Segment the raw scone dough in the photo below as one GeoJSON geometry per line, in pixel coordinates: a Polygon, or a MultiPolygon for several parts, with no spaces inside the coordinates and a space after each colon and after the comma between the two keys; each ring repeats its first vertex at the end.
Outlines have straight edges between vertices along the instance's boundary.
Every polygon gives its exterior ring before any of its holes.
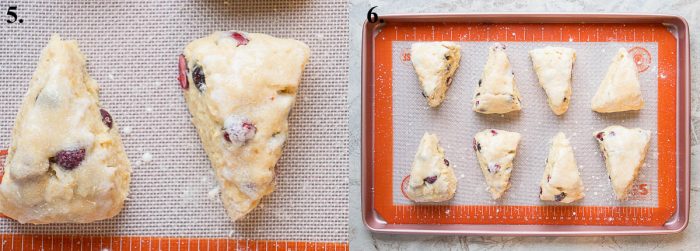
{"type": "Polygon", "coordinates": [[[612,63],[609,67],[607,72],[592,101],[592,110],[601,113],[608,113],[643,109],[644,103],[641,93],[636,64],[625,48],[620,48],[612,63]]]}
{"type": "Polygon", "coordinates": [[[570,203],[584,197],[584,188],[574,156],[573,149],[565,135],[560,132],[552,139],[550,151],[546,161],[546,165],[544,173],[540,183],[540,200],[555,201],[565,203],[570,203]]]}
{"type": "Polygon", "coordinates": [[[638,174],[640,168],[644,162],[651,138],[651,132],[638,128],[631,129],[616,125],[614,125],[597,132],[594,135],[604,156],[606,167],[613,189],[618,200],[624,200],[627,198],[629,189],[632,185],[638,174]]]}
{"type": "Polygon", "coordinates": [[[426,132],[421,141],[413,163],[407,192],[407,196],[412,200],[416,202],[440,202],[450,200],[454,195],[456,189],[457,181],[452,168],[449,166],[449,162],[445,158],[444,151],[439,145],[439,141],[436,135],[430,134],[426,132]]]}
{"type": "Polygon", "coordinates": [[[80,51],[76,41],[62,41],[58,35],[53,35],[43,52],[18,114],[12,134],[12,139],[4,170],[5,174],[0,185],[0,212],[22,223],[46,224],[51,223],[86,223],[112,217],[119,213],[128,194],[131,168],[123,147],[116,124],[106,110],[101,109],[98,98],[98,85],[87,73],[85,56],[80,51]]]}
{"type": "Polygon", "coordinates": [[[180,83],[195,126],[212,165],[221,188],[221,198],[229,216],[234,221],[243,217],[258,205],[263,196],[270,194],[274,189],[275,166],[282,153],[283,146],[288,135],[288,115],[295,101],[302,74],[310,55],[309,47],[304,43],[290,39],[282,39],[263,34],[229,31],[214,33],[208,36],[194,41],[187,45],[180,59],[180,83]]]}
{"type": "Polygon", "coordinates": [[[411,60],[415,70],[419,78],[423,96],[427,98],[429,106],[436,107],[440,105],[445,98],[447,90],[453,79],[453,76],[459,65],[461,55],[460,52],[461,48],[458,44],[451,42],[422,42],[412,44],[411,51],[411,60]]]}
{"type": "Polygon", "coordinates": [[[516,85],[513,71],[507,55],[505,51],[506,49],[505,45],[496,42],[489,50],[489,56],[480,80],[479,81],[472,102],[474,111],[486,114],[502,114],[521,109],[520,95],[516,85]]]}
{"type": "Polygon", "coordinates": [[[545,91],[548,97],[548,104],[553,112],[558,115],[565,113],[568,109],[571,98],[572,88],[572,74],[573,66],[576,56],[574,49],[562,47],[551,47],[547,47],[531,50],[529,53],[532,60],[534,69],[539,79],[539,83],[545,91]]]}
{"type": "Polygon", "coordinates": [[[493,129],[487,129],[476,134],[473,142],[473,146],[476,154],[489,191],[494,199],[500,198],[505,191],[510,187],[510,178],[513,167],[513,161],[516,155],[517,148],[521,138],[519,133],[493,129]]]}

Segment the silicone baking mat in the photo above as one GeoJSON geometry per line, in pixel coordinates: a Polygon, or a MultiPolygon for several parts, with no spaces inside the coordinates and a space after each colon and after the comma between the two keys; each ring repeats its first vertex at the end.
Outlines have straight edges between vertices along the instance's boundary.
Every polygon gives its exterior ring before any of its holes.
{"type": "Polygon", "coordinates": [[[469,224],[549,224],[582,225],[663,225],[675,210],[676,197],[675,182],[675,112],[676,40],[664,26],[652,24],[408,24],[385,25],[375,38],[375,146],[374,193],[375,210],[390,224],[421,224],[444,223],[469,224]],[[627,201],[621,202],[614,199],[603,161],[593,136],[594,132],[613,124],[646,129],[652,131],[652,142],[644,165],[627,201]],[[406,199],[401,190],[422,135],[426,131],[436,133],[458,178],[458,188],[454,199],[445,203],[415,204],[406,199]],[[457,41],[462,47],[462,60],[446,99],[439,109],[430,109],[419,91],[418,82],[410,61],[410,45],[418,41],[457,41]],[[472,112],[470,101],[488,55],[488,47],[495,42],[504,43],[516,76],[516,82],[522,96],[523,110],[505,115],[483,115],[472,112]],[[477,132],[489,128],[520,132],[523,136],[515,162],[511,187],[500,200],[491,200],[471,146],[472,138],[477,132]],[[629,51],[637,63],[645,106],[642,111],[608,114],[598,114],[590,110],[590,101],[616,52],[621,46],[629,51]],[[572,143],[585,188],[586,197],[576,203],[564,204],[539,201],[539,183],[550,144],[549,140],[559,131],[564,132],[572,143]],[[546,104],[546,95],[539,85],[527,51],[548,45],[574,48],[578,52],[573,72],[573,93],[569,111],[562,116],[555,116],[546,104]]]}
{"type": "Polygon", "coordinates": [[[88,60],[88,71],[101,87],[100,100],[120,126],[122,138],[133,169],[130,195],[122,212],[114,218],[89,224],[20,225],[9,219],[0,219],[0,236],[4,249],[19,245],[39,247],[109,247],[114,250],[130,247],[163,247],[167,242],[170,248],[217,244],[219,249],[238,248],[347,249],[348,233],[348,125],[347,102],[348,35],[346,2],[338,0],[318,1],[25,1],[16,4],[23,23],[3,24],[0,33],[4,39],[0,54],[0,149],[8,147],[15,117],[41,52],[52,33],[58,33],[65,39],[76,39],[88,60]],[[311,46],[312,56],[302,78],[297,101],[290,116],[290,135],[282,157],[277,165],[277,190],[264,199],[259,207],[242,220],[232,223],[225,213],[218,196],[210,165],[193,126],[177,80],[177,58],[186,44],[217,30],[242,30],[301,40],[311,46]]]}
{"type": "MultiPolygon", "coordinates": [[[[658,153],[656,133],[657,99],[655,92],[657,85],[657,47],[655,43],[633,43],[603,42],[599,43],[571,42],[558,43],[548,42],[504,42],[516,79],[516,84],[521,94],[523,111],[499,115],[482,115],[471,110],[471,98],[493,42],[461,42],[463,61],[456,73],[445,102],[437,109],[428,109],[425,101],[420,92],[418,79],[410,62],[393,65],[393,87],[394,157],[393,197],[395,204],[413,204],[402,193],[401,187],[404,176],[408,177],[422,134],[426,131],[437,134],[451,166],[459,180],[459,188],[453,200],[441,205],[502,205],[506,206],[557,205],[557,202],[541,203],[539,197],[539,185],[550,146],[549,140],[558,132],[564,132],[571,142],[585,188],[585,198],[571,205],[600,206],[658,207],[657,183],[658,153]],[[645,163],[632,189],[632,196],[622,203],[615,199],[598,145],[593,132],[614,124],[629,127],[638,127],[652,131],[652,138],[645,163]],[[639,112],[626,112],[601,115],[591,110],[590,102],[607,70],[612,58],[617,55],[618,48],[628,48],[642,51],[649,61],[639,67],[645,70],[639,73],[640,84],[645,105],[639,112]],[[517,153],[511,181],[512,186],[500,200],[492,200],[484,182],[472,144],[472,139],[478,131],[494,128],[521,133],[522,137],[517,153]],[[546,95],[538,83],[528,52],[533,49],[546,46],[564,46],[576,50],[576,60],[573,70],[573,92],[569,110],[562,116],[555,115],[546,103],[546,95]]],[[[403,54],[410,51],[411,41],[393,43],[393,61],[400,61],[403,54]]]]}

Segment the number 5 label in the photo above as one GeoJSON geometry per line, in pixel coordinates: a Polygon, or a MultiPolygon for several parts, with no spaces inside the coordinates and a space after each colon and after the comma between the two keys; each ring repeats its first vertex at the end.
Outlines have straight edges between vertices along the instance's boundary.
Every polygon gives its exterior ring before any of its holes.
{"type": "Polygon", "coordinates": [[[10,19],[6,19],[6,22],[11,24],[12,23],[18,22],[19,23],[23,23],[23,19],[18,19],[18,16],[16,12],[17,10],[17,6],[9,6],[6,14],[9,18],[10,19]]]}

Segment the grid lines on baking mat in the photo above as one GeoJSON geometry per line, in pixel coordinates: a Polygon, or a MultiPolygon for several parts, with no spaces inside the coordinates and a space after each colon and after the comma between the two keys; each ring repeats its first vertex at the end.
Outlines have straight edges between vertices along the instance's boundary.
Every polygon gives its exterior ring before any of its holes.
{"type": "MultiPolygon", "coordinates": [[[[664,26],[656,24],[506,24],[402,23],[384,26],[375,36],[374,70],[375,74],[373,118],[374,156],[374,207],[380,216],[390,224],[542,224],[565,225],[663,225],[675,211],[676,199],[676,130],[676,39],[664,26]],[[394,45],[406,41],[502,42],[507,43],[541,42],[606,43],[656,43],[658,47],[658,87],[650,94],[658,97],[657,128],[644,128],[656,133],[658,148],[658,178],[655,182],[657,189],[648,191],[658,197],[658,206],[635,206],[613,205],[599,206],[561,205],[545,203],[538,205],[505,205],[496,203],[469,205],[455,205],[448,203],[427,205],[405,204],[396,203],[394,180],[403,178],[408,173],[396,173],[394,169],[394,111],[393,76],[394,64],[403,64],[410,60],[410,53],[403,53],[398,57],[400,62],[393,62],[397,57],[392,56],[394,45]]],[[[608,65],[612,52],[600,56],[598,63],[608,65]]],[[[528,110],[527,103],[545,101],[525,98],[524,110],[528,110]]],[[[463,163],[461,168],[477,168],[475,163],[463,163]]],[[[483,177],[472,180],[461,179],[459,183],[470,182],[479,183],[483,177]]],[[[471,97],[452,97],[448,91],[448,99],[470,99],[471,97]]],[[[588,107],[590,101],[582,99],[578,104],[588,107]]],[[[472,112],[469,106],[464,106],[464,112],[472,112]]],[[[526,84],[537,84],[518,82],[519,87],[526,84]]],[[[514,172],[519,172],[516,160],[514,172]]],[[[606,168],[587,164],[591,168],[606,168]]],[[[635,60],[645,60],[640,55],[635,60]]],[[[584,154],[575,150],[577,155],[584,154]]],[[[521,132],[527,138],[527,132],[521,132]]],[[[636,186],[635,191],[642,189],[636,186]]],[[[469,59],[463,57],[462,62],[469,59]]]]}
{"type": "Polygon", "coordinates": [[[131,134],[120,133],[133,169],[130,194],[121,213],[113,218],[88,224],[22,225],[8,219],[0,219],[1,238],[9,243],[12,238],[26,238],[32,236],[104,236],[114,238],[180,238],[184,241],[202,239],[232,239],[246,241],[281,241],[320,243],[348,243],[348,195],[349,155],[347,151],[349,139],[347,101],[349,35],[347,2],[343,0],[199,1],[47,1],[37,0],[17,3],[19,16],[25,20],[21,25],[6,25],[0,32],[5,41],[0,48],[0,149],[8,147],[13,122],[41,52],[52,33],[58,33],[65,39],[75,39],[88,60],[88,71],[100,86],[100,104],[110,111],[120,129],[131,128],[131,134]],[[296,102],[289,116],[290,129],[287,144],[277,165],[277,188],[272,194],[264,198],[260,205],[243,220],[231,222],[218,198],[210,198],[209,194],[216,186],[208,159],[202,148],[177,80],[177,58],[187,43],[220,30],[237,30],[260,33],[303,41],[311,48],[312,54],[302,77],[296,102]],[[146,163],[142,157],[146,153],[152,154],[152,161],[146,163]]]}
{"type": "Polygon", "coordinates": [[[288,241],[244,240],[226,239],[196,238],[141,237],[91,236],[47,235],[30,235],[0,234],[1,245],[0,250],[155,250],[270,250],[279,251],[302,250],[346,251],[350,249],[348,243],[288,241]]]}

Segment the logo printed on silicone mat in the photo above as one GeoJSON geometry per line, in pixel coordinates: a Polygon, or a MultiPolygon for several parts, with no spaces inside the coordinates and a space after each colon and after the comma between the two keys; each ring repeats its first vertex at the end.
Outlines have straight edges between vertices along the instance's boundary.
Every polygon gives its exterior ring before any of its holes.
{"type": "Polygon", "coordinates": [[[401,192],[404,197],[408,199],[410,199],[406,193],[406,189],[408,189],[408,184],[410,179],[410,175],[406,175],[402,180],[401,187],[401,192]]]}
{"type": "MultiPolygon", "coordinates": [[[[676,72],[675,47],[675,39],[663,26],[654,24],[481,24],[421,24],[404,23],[385,27],[374,37],[375,42],[374,133],[374,208],[389,224],[543,224],[598,225],[663,225],[675,210],[676,196],[675,186],[676,160],[675,155],[676,150],[675,113],[676,102],[675,91],[676,72]],[[478,41],[593,42],[657,42],[659,46],[659,76],[663,73],[666,77],[658,77],[659,114],[658,118],[659,168],[658,192],[659,200],[659,207],[652,207],[548,206],[492,206],[470,205],[466,206],[442,205],[393,205],[392,180],[392,150],[393,134],[384,132],[393,132],[392,117],[392,80],[391,71],[392,65],[391,48],[393,41],[417,41],[478,41]]],[[[641,185],[631,192],[645,194],[641,185]]]]}
{"type": "Polygon", "coordinates": [[[639,73],[646,71],[649,67],[651,63],[651,55],[648,50],[642,47],[633,47],[628,50],[628,53],[632,56],[634,61],[636,64],[639,73]]]}

